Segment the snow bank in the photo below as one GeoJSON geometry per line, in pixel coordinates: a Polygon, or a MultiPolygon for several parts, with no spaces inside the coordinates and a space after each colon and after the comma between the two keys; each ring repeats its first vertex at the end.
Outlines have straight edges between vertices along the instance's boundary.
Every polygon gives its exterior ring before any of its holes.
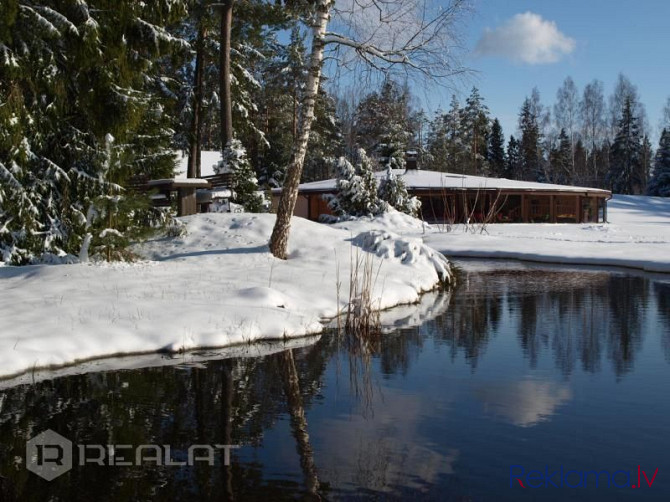
{"type": "MultiPolygon", "coordinates": [[[[383,308],[419,301],[420,293],[433,289],[448,269],[448,263],[418,240],[385,233],[381,236],[356,238],[350,229],[332,227],[298,218],[293,219],[288,261],[277,260],[268,251],[267,244],[275,219],[274,215],[224,214],[211,213],[184,217],[187,235],[150,241],[136,248],[148,260],[132,264],[79,264],[58,266],[0,267],[0,375],[5,376],[45,367],[56,367],[101,357],[162,351],[173,352],[202,347],[220,347],[260,340],[277,340],[321,332],[326,321],[345,308],[349,289],[349,269],[356,252],[366,254],[369,248],[375,271],[379,271],[373,289],[376,304],[383,308]],[[341,285],[338,305],[338,281],[341,285]]],[[[354,223],[361,232],[368,232],[377,227],[375,221],[354,223]]]]}
{"type": "Polygon", "coordinates": [[[608,224],[496,224],[488,225],[484,234],[466,232],[462,226],[454,226],[452,231],[440,233],[435,227],[424,239],[426,243],[448,256],[483,258],[508,258],[551,263],[630,267],[652,272],[670,273],[670,202],[667,198],[617,195],[608,204],[608,224]]]}

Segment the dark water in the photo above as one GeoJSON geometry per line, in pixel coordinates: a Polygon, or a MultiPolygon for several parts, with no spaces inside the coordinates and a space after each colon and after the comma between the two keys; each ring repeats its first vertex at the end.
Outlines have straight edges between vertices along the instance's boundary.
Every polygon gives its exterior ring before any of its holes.
{"type": "Polygon", "coordinates": [[[332,333],[304,343],[304,347],[264,355],[145,369],[88,373],[11,387],[0,391],[0,500],[271,500],[305,498],[341,499],[520,500],[669,500],[670,492],[670,280],[612,272],[521,267],[494,271],[464,272],[456,291],[429,298],[440,311],[416,328],[399,329],[363,346],[332,333]],[[128,445],[116,459],[134,460],[138,445],[170,445],[169,461],[187,461],[189,445],[238,445],[226,467],[222,450],[215,450],[213,465],[194,459],[193,466],[170,466],[147,460],[140,466],[81,465],[81,445],[128,445]],[[74,442],[74,469],[49,482],[26,470],[26,441],[48,428],[74,442]],[[595,488],[595,475],[583,475],[588,471],[600,472],[600,486],[595,488]],[[560,466],[566,475],[561,488],[560,466]]]}

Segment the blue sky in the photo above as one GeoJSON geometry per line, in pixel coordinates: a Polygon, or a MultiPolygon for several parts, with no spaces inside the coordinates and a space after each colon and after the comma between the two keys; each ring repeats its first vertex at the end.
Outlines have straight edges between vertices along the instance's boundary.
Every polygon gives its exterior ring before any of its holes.
{"type": "MultiPolygon", "coordinates": [[[[517,114],[524,99],[537,85],[544,105],[553,105],[557,90],[567,75],[572,77],[581,93],[586,84],[596,77],[604,83],[606,100],[611,93],[619,73],[623,72],[637,87],[642,101],[645,105],[653,137],[657,139],[662,110],[670,94],[670,0],[639,0],[635,2],[612,0],[475,0],[475,10],[463,35],[469,53],[464,63],[478,73],[457,88],[463,100],[473,85],[477,85],[493,116],[500,118],[505,135],[516,134],[517,114]]],[[[440,93],[429,98],[429,108],[449,109],[449,93],[440,93]]]]}

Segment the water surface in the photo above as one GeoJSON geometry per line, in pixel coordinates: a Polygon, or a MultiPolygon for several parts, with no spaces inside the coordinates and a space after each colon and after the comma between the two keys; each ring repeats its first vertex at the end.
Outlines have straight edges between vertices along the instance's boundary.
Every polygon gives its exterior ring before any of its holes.
{"type": "MultiPolygon", "coordinates": [[[[276,347],[263,356],[208,359],[212,354],[189,355],[160,367],[85,373],[0,389],[0,500],[161,500],[258,499],[271,500],[320,497],[324,499],[531,500],[669,500],[670,491],[670,278],[585,269],[517,266],[474,267],[466,263],[456,290],[424,298],[423,308],[432,315],[418,327],[397,329],[363,345],[333,332],[302,343],[304,347],[285,350],[276,347]],[[145,463],[140,466],[78,466],[77,445],[169,445],[173,461],[185,461],[192,444],[237,445],[227,467],[218,452],[213,467],[199,461],[189,468],[145,463]],[[75,443],[75,467],[51,482],[25,470],[25,441],[49,428],[75,443]],[[619,471],[613,482],[637,484],[638,464],[649,478],[659,469],[650,488],[643,477],[639,489],[608,487],[603,476],[597,489],[593,478],[587,478],[587,487],[520,487],[529,483],[522,471],[619,471]]],[[[579,485],[580,473],[571,473],[566,482],[579,485]]]]}

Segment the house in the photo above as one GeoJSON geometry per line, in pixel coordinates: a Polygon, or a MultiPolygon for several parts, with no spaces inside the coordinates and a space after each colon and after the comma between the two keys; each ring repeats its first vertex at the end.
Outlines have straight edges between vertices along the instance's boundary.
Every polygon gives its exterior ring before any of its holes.
{"type": "MultiPolygon", "coordinates": [[[[568,223],[606,222],[607,217],[607,202],[611,197],[611,192],[600,189],[531,182],[412,169],[394,170],[395,174],[403,179],[410,194],[421,200],[421,217],[428,222],[512,222],[535,223],[539,222],[568,223]]],[[[294,214],[312,220],[317,220],[321,214],[332,214],[323,195],[333,195],[337,192],[335,179],[301,184],[294,214]]],[[[277,207],[281,189],[274,189],[273,194],[273,207],[277,207]]],[[[380,182],[386,175],[386,170],[374,173],[380,182]]]]}

